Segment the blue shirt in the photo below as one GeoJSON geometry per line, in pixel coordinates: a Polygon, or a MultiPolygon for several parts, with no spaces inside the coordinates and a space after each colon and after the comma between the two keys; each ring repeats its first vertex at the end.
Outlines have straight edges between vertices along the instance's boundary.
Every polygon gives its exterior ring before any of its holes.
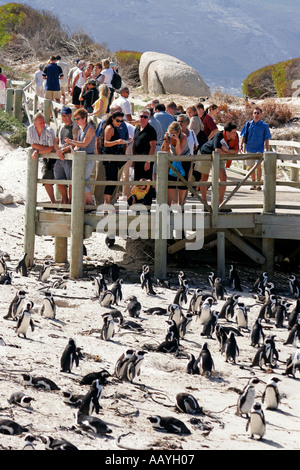
{"type": "Polygon", "coordinates": [[[54,91],[60,91],[60,77],[63,77],[63,73],[62,68],[55,63],[49,63],[45,68],[43,72],[43,77],[47,79],[46,80],[45,90],[54,91]]]}
{"type": "Polygon", "coordinates": [[[241,132],[241,136],[246,138],[246,151],[250,153],[264,153],[264,147],[265,141],[270,139],[271,135],[268,124],[261,120],[256,123],[252,120],[246,123],[243,128],[241,132]]]}

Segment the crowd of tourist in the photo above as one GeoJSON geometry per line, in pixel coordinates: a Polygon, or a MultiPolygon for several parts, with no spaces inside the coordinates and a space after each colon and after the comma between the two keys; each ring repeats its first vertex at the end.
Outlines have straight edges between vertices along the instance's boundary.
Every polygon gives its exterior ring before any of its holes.
{"type": "MultiPolygon", "coordinates": [[[[95,169],[95,180],[118,181],[122,179],[129,182],[131,174],[134,181],[141,181],[141,185],[131,187],[127,185],[123,186],[123,197],[127,199],[129,204],[139,202],[150,205],[155,194],[155,186],[147,185],[147,181],[155,181],[157,176],[156,164],[150,161],[142,162],[125,161],[124,155],[154,155],[160,150],[168,152],[172,156],[182,156],[182,161],[174,161],[169,171],[168,203],[184,204],[188,193],[187,188],[178,184],[181,179],[178,175],[189,181],[207,182],[212,162],[186,160],[185,156],[200,154],[210,154],[214,151],[228,155],[228,160],[220,160],[219,179],[224,183],[227,179],[226,170],[231,164],[230,155],[244,151],[255,154],[250,164],[254,165],[257,159],[256,154],[267,150],[271,136],[268,126],[262,119],[262,111],[257,106],[253,111],[253,119],[245,123],[239,143],[236,123],[228,122],[220,131],[214,119],[219,107],[211,104],[206,110],[202,100],[185,108],[173,102],[163,103],[156,99],[152,100],[139,113],[138,118],[133,116],[129,99],[130,91],[127,86],[121,86],[118,90],[118,97],[115,97],[115,75],[120,79],[116,65],[107,58],[95,64],[78,59],[71,69],[62,61],[60,56],[51,56],[47,66],[40,65],[34,76],[37,94],[64,104],[61,113],[62,122],[55,135],[51,127],[46,125],[42,113],[37,113],[28,129],[27,143],[34,148],[33,159],[38,153],[45,154],[56,151],[59,160],[43,158],[43,178],[47,179],[72,180],[72,162],[63,158],[71,149],[84,150],[89,154],[119,155],[123,157],[109,161],[99,159],[95,164],[87,160],[85,177],[87,181],[95,169]]],[[[96,185],[93,193],[88,183],[85,189],[85,205],[113,204],[117,195],[117,186],[109,184],[104,187],[96,185]]],[[[72,190],[62,183],[58,185],[62,203],[70,203],[72,190]]],[[[46,184],[45,188],[52,202],[56,202],[52,185],[46,184]]],[[[200,185],[200,193],[203,201],[207,204],[207,185],[200,185]]],[[[261,168],[251,175],[252,181],[261,180],[261,168]]],[[[226,186],[220,185],[219,192],[219,205],[224,197],[226,186]]],[[[250,189],[261,189],[260,185],[254,186],[250,189]]]]}

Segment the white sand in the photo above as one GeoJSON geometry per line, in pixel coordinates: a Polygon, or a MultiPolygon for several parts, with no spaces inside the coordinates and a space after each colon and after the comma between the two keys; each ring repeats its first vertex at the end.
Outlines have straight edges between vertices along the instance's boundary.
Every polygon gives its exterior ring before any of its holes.
{"type": "MultiPolygon", "coordinates": [[[[249,331],[236,339],[240,350],[236,365],[228,364],[220,353],[217,338],[207,339],[200,335],[202,329],[194,319],[181,346],[182,353],[192,352],[197,357],[202,343],[207,342],[215,363],[215,373],[213,378],[186,374],[187,358],[149,351],[142,364],[140,377],[133,384],[110,377],[108,385],[103,388],[99,417],[105,421],[113,431],[108,437],[100,437],[75,427],[74,410],[64,403],[60,392],[48,392],[23,386],[21,373],[26,371],[34,375],[44,375],[57,383],[62,390],[71,390],[75,393],[87,393],[88,387],[79,385],[80,380],[86,373],[107,369],[112,375],[117,358],[129,347],[140,349],[146,344],[159,344],[166,335],[166,316],[151,316],[144,313],[136,320],[145,330],[141,333],[120,328],[111,341],[100,340],[101,316],[105,311],[95,297],[95,289],[88,277],[78,280],[69,280],[66,291],[51,289],[57,304],[56,322],[42,318],[39,312],[43,297],[43,292],[57,276],[67,272],[62,266],[53,265],[49,283],[43,284],[39,281],[37,269],[48,256],[53,262],[54,244],[51,237],[36,238],[36,268],[31,270],[27,278],[15,273],[16,264],[23,254],[24,208],[26,173],[26,149],[11,150],[2,142],[0,148],[0,185],[18,201],[11,205],[0,207],[0,251],[9,254],[8,269],[13,272],[13,285],[0,285],[1,298],[0,335],[7,346],[0,346],[0,419],[9,418],[27,427],[34,436],[46,434],[56,438],[65,438],[82,450],[118,450],[117,440],[122,434],[132,433],[121,439],[121,444],[135,449],[182,450],[214,449],[219,450],[256,450],[299,449],[300,415],[299,371],[296,379],[282,375],[285,369],[285,361],[294,350],[293,346],[283,344],[288,334],[287,323],[281,330],[275,327],[274,320],[264,325],[266,334],[274,333],[280,361],[274,371],[268,373],[256,367],[251,371],[249,367],[256,351],[250,344],[249,331]],[[265,382],[274,374],[280,378],[279,386],[282,402],[278,411],[264,410],[266,419],[266,433],[262,441],[252,440],[246,430],[246,419],[236,415],[237,392],[255,375],[265,382]],[[35,303],[32,315],[36,328],[28,333],[28,339],[19,338],[16,334],[14,322],[3,318],[16,291],[25,287],[28,299],[35,303]],[[175,411],[175,397],[178,392],[190,392],[209,415],[195,416],[209,428],[205,430],[190,423],[193,416],[175,411]],[[191,432],[188,437],[154,431],[147,417],[153,414],[176,417],[184,422],[191,432]],[[71,374],[60,372],[60,357],[70,337],[82,348],[84,358],[71,374]],[[28,410],[7,402],[12,392],[24,391],[35,399],[28,410]]],[[[140,246],[136,250],[119,238],[113,250],[107,248],[99,234],[86,241],[89,260],[85,260],[85,266],[99,266],[110,261],[121,262],[125,258],[126,269],[121,274],[124,280],[122,301],[118,307],[128,321],[125,299],[134,293],[143,307],[158,306],[166,307],[172,302],[176,291],[155,286],[157,296],[146,296],[136,279],[143,263],[140,246]],[[126,258],[126,249],[131,250],[126,258]]],[[[22,449],[24,436],[8,436],[0,434],[0,449],[22,449]]],[[[249,311],[249,329],[253,325],[259,310],[258,304],[249,311]]],[[[203,283],[198,283],[196,274],[188,273],[191,288],[204,287],[203,283]]],[[[246,288],[241,298],[248,306],[256,302],[246,288]]],[[[256,399],[260,401],[265,385],[261,382],[256,388],[256,399]]],[[[37,440],[35,449],[44,449],[44,445],[37,440]]],[[[218,301],[214,308],[219,311],[224,301],[218,301]]],[[[45,198],[44,189],[39,188],[39,198],[45,198]]],[[[173,280],[175,288],[177,280],[175,271],[173,280]]]]}

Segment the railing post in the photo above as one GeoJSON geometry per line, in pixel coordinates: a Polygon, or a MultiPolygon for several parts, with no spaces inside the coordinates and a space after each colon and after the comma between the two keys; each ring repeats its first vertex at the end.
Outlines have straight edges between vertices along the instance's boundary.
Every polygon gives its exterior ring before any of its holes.
{"type": "Polygon", "coordinates": [[[14,101],[13,114],[16,119],[21,123],[22,123],[22,106],[23,94],[23,90],[21,89],[15,89],[14,92],[14,101]]]}
{"type": "MultiPolygon", "coordinates": [[[[165,280],[167,272],[167,239],[163,237],[163,224],[167,222],[163,219],[163,215],[160,210],[157,215],[156,222],[157,224],[155,232],[155,256],[154,269],[156,278],[165,280]]],[[[157,169],[156,192],[156,201],[158,206],[167,205],[168,197],[168,153],[159,151],[157,154],[157,169]]]]}
{"type": "MultiPolygon", "coordinates": [[[[277,153],[273,152],[264,152],[264,192],[263,213],[276,213],[276,184],[277,162],[277,153]]],[[[268,274],[269,278],[272,278],[273,274],[274,266],[274,248],[275,242],[273,238],[262,238],[262,250],[266,260],[265,265],[264,263],[263,268],[268,274]]]]}
{"type": "Polygon", "coordinates": [[[72,191],[71,214],[71,232],[70,255],[70,276],[75,278],[83,276],[83,246],[84,224],[84,204],[85,180],[86,152],[79,151],[75,151],[73,155],[72,170],[72,191]]]}
{"type": "Polygon", "coordinates": [[[34,258],[35,236],[35,216],[36,212],[37,192],[37,188],[38,166],[39,160],[38,158],[34,159],[32,157],[33,149],[28,149],[27,166],[27,186],[26,191],[25,214],[25,222],[24,245],[24,253],[27,253],[26,262],[27,266],[32,266],[34,258]]]}
{"type": "Polygon", "coordinates": [[[218,210],[219,188],[219,160],[220,156],[219,152],[214,151],[212,154],[212,181],[211,200],[212,216],[211,214],[212,228],[219,226],[218,225],[218,210]]]}
{"type": "Polygon", "coordinates": [[[46,124],[50,124],[51,118],[51,100],[45,98],[43,108],[43,112],[45,119],[46,124]]]}
{"type": "Polygon", "coordinates": [[[14,89],[12,88],[8,88],[6,91],[6,98],[5,111],[11,116],[13,116],[13,112],[14,96],[14,89]]]}

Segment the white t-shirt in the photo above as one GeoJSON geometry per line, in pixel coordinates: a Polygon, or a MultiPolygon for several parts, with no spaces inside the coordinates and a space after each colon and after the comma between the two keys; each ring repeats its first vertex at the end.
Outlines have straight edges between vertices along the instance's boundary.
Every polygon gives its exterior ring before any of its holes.
{"type": "Polygon", "coordinates": [[[131,107],[130,103],[125,97],[121,96],[118,98],[113,100],[113,106],[120,106],[121,109],[124,114],[124,120],[128,120],[127,119],[126,115],[129,114],[131,115],[131,107]]]}
{"type": "Polygon", "coordinates": [[[101,75],[105,77],[104,81],[103,83],[107,85],[108,85],[108,87],[112,88],[111,83],[111,81],[113,77],[114,72],[113,69],[109,68],[104,68],[106,69],[102,69],[101,75]]]}

